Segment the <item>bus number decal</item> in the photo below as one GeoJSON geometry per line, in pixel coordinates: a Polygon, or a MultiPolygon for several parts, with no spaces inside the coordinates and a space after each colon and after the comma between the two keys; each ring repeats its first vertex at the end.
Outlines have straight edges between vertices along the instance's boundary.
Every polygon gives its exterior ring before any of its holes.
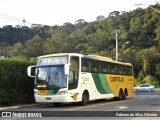
{"type": "Polygon", "coordinates": [[[110,82],[124,82],[124,77],[110,77],[110,82]]]}
{"type": "Polygon", "coordinates": [[[82,77],[80,78],[84,81],[90,81],[90,78],[88,77],[82,77]]]}

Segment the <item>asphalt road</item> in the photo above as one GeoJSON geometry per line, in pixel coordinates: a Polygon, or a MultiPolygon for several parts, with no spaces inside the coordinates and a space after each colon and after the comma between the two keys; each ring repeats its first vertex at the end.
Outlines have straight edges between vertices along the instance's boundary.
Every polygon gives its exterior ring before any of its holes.
{"type": "MultiPolygon", "coordinates": [[[[126,100],[118,101],[110,99],[106,100],[104,100],[90,101],[87,105],[83,106],[81,106],[78,104],[64,104],[60,106],[55,106],[52,104],[39,104],[28,107],[24,107],[13,109],[7,109],[4,111],[23,113],[28,112],[43,113],[42,117],[46,116],[50,118],[47,119],[53,119],[49,116],[51,116],[57,119],[74,119],[76,118],[80,120],[85,118],[82,117],[86,117],[87,120],[91,119],[93,120],[98,118],[99,119],[104,119],[108,118],[113,119],[117,119],[117,118],[125,120],[126,119],[132,120],[138,119],[143,120],[144,118],[144,111],[148,114],[147,119],[149,116],[148,120],[153,119],[157,120],[160,119],[160,117],[156,117],[157,113],[160,115],[160,91],[156,91],[154,92],[136,92],[135,95],[127,97],[127,99],[126,100]],[[127,117],[128,114],[132,114],[133,112],[134,117],[129,116],[127,117]],[[123,115],[120,114],[122,113],[123,115]]],[[[19,118],[10,118],[7,120],[14,120],[19,118]]],[[[26,119],[28,118],[24,118],[22,119],[26,119]]],[[[37,118],[37,119],[41,119],[40,118],[37,118]]],[[[41,118],[42,119],[44,119],[45,118],[41,118]]]]}

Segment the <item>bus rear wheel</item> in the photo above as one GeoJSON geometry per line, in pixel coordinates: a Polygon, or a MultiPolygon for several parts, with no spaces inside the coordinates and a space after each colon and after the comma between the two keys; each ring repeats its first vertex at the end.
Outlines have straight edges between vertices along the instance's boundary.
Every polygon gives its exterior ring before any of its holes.
{"type": "Polygon", "coordinates": [[[119,93],[118,100],[122,100],[124,96],[122,89],[121,91],[120,89],[119,93]]]}
{"type": "Polygon", "coordinates": [[[122,99],[125,100],[126,100],[126,93],[124,91],[122,99]]]}
{"type": "Polygon", "coordinates": [[[123,93],[123,98],[121,99],[126,100],[127,95],[128,97],[128,92],[126,88],[123,93]]]}
{"type": "Polygon", "coordinates": [[[120,88],[119,95],[117,97],[113,97],[113,100],[121,100],[125,97],[122,90],[120,88]]]}

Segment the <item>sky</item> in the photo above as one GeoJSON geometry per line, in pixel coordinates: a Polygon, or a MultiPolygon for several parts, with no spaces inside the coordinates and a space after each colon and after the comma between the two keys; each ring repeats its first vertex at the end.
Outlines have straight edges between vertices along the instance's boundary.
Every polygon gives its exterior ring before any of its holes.
{"type": "Polygon", "coordinates": [[[2,27],[6,25],[13,25],[11,26],[19,25],[23,25],[29,26],[32,24],[39,24],[52,26],[57,25],[63,25],[63,23],[68,22],[75,24],[75,21],[80,19],[84,19],[86,22],[90,22],[95,21],[97,16],[102,15],[106,17],[112,12],[115,11],[131,11],[137,8],[139,6],[135,6],[135,4],[147,4],[139,7],[145,8],[149,5],[153,5],[157,3],[158,0],[106,0],[0,0],[0,27],[2,27]],[[25,18],[25,24],[22,22],[25,18]]]}

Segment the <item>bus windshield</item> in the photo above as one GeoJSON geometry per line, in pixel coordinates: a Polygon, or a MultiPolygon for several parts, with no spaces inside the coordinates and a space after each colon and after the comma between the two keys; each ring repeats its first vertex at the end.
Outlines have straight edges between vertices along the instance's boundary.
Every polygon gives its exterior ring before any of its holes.
{"type": "Polygon", "coordinates": [[[50,66],[45,66],[37,67],[36,72],[35,83],[38,84],[48,84],[55,88],[66,88],[67,86],[67,81],[66,77],[64,73],[64,65],[54,65],[50,66]]]}

